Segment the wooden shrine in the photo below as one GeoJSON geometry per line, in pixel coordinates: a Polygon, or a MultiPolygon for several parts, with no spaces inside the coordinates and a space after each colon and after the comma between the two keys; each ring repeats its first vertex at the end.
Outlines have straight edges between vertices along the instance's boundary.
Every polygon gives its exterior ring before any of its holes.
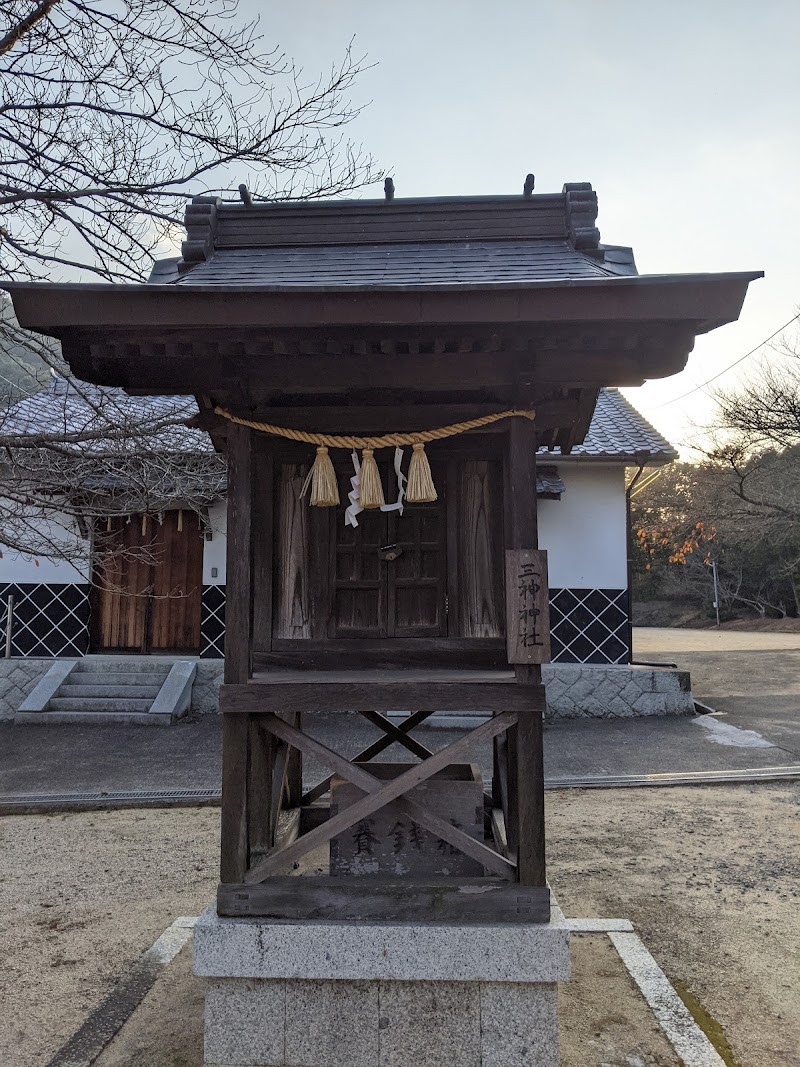
{"type": "Polygon", "coordinates": [[[219,915],[292,919],[457,920],[461,922],[548,922],[550,914],[545,849],[541,663],[548,659],[546,562],[537,542],[536,463],[540,449],[570,450],[586,433],[600,386],[633,385],[682,370],[696,335],[737,318],[751,274],[638,276],[629,249],[600,245],[592,187],[577,183],[556,194],[417,200],[235,204],[204,197],[189,206],[182,258],[159,268],[150,285],[10,285],[20,323],[60,338],[76,376],[145,393],[191,392],[198,398],[200,424],[227,453],[229,468],[225,678],[219,697],[225,730],[219,915]],[[290,870],[307,853],[354,829],[392,803],[405,819],[475,862],[478,876],[293,877],[290,870]],[[407,473],[411,448],[374,451],[385,506],[360,511],[355,525],[345,521],[354,467],[350,449],[330,449],[340,506],[312,507],[305,489],[316,446],[257,428],[267,426],[345,438],[419,433],[506,412],[517,414],[425,444],[437,498],[392,509],[407,473]],[[480,793],[481,831],[469,833],[410,794],[452,767],[469,765],[488,743],[493,749],[493,778],[480,793]],[[309,727],[318,712],[356,712],[382,731],[382,737],[351,760],[315,739],[309,727]],[[482,712],[475,727],[433,754],[413,731],[435,711],[482,712]],[[400,774],[371,773],[370,766],[395,741],[407,751],[400,774]],[[358,792],[332,814],[328,799],[333,778],[358,792]],[[312,784],[303,775],[303,758],[322,762],[331,777],[312,784]],[[398,724],[386,715],[397,708],[410,713],[398,724]]]}

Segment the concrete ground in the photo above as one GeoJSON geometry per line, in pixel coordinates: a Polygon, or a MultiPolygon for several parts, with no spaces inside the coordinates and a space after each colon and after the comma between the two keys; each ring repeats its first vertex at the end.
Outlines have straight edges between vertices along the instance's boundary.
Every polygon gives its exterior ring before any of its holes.
{"type": "Polygon", "coordinates": [[[694,697],[708,703],[724,716],[723,721],[741,729],[756,730],[777,748],[772,752],[776,763],[792,763],[800,759],[800,634],[736,632],[732,631],[637,628],[634,639],[634,653],[640,659],[671,660],[691,672],[694,697]]]}
{"type": "MultiPolygon", "coordinates": [[[[639,628],[635,632],[635,655],[641,659],[678,663],[691,671],[695,697],[721,712],[716,717],[560,721],[546,725],[545,764],[547,778],[732,770],[800,764],[800,635],[639,628]]],[[[29,726],[0,723],[0,794],[219,788],[221,777],[221,723],[218,717],[203,717],[197,721],[183,721],[169,729],[129,727],[29,726]]],[[[319,739],[354,754],[378,736],[378,732],[356,715],[319,715],[315,731],[319,739]]],[[[433,750],[453,740],[454,731],[426,727],[418,734],[433,750]]],[[[309,783],[324,776],[321,766],[306,765],[309,783]]],[[[475,756],[489,774],[488,751],[475,756]]],[[[402,751],[395,748],[388,753],[389,759],[403,759],[402,751]]]]}

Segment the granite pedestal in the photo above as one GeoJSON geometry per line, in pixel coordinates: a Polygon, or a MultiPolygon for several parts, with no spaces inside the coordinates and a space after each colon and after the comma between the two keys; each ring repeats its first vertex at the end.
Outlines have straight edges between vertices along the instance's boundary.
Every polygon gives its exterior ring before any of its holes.
{"type": "Polygon", "coordinates": [[[292,922],[250,918],[220,918],[212,908],[200,918],[194,932],[194,972],[209,979],[206,1002],[204,1067],[485,1067],[558,1067],[557,983],[569,977],[569,934],[560,911],[554,907],[550,923],[476,925],[409,923],[292,922]]]}

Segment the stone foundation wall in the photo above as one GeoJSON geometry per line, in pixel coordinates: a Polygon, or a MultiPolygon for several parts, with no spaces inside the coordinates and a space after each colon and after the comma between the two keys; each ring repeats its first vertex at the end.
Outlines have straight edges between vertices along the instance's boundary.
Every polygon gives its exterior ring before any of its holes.
{"type": "MultiPolygon", "coordinates": [[[[542,668],[547,694],[547,719],[587,718],[610,718],[694,714],[694,707],[689,672],[666,668],[637,667],[624,665],[548,664],[542,668]]],[[[21,703],[53,663],[53,659],[14,658],[0,661],[0,720],[13,718],[21,703]]],[[[218,691],[223,675],[223,661],[199,659],[197,663],[197,673],[193,688],[191,710],[197,714],[215,714],[218,710],[218,691]]]]}
{"type": "Polygon", "coordinates": [[[548,664],[543,666],[543,679],[546,685],[547,701],[546,719],[639,717],[643,716],[690,715],[695,712],[689,672],[663,667],[654,668],[623,665],[577,665],[548,664]]]}

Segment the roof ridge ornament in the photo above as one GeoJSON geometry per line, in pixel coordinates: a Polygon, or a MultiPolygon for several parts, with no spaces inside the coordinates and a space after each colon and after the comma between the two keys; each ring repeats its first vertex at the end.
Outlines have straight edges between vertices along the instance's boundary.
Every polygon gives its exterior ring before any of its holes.
{"type": "Polygon", "coordinates": [[[218,209],[223,200],[215,196],[198,196],[193,198],[186,208],[185,217],[186,238],[181,245],[182,260],[178,269],[185,272],[197,263],[206,261],[213,255],[217,228],[218,209]]]}
{"type": "Polygon", "coordinates": [[[573,248],[577,250],[597,249],[600,241],[600,233],[595,224],[598,212],[597,196],[589,182],[581,183],[566,183],[563,187],[565,198],[566,221],[569,241],[573,248]]]}

